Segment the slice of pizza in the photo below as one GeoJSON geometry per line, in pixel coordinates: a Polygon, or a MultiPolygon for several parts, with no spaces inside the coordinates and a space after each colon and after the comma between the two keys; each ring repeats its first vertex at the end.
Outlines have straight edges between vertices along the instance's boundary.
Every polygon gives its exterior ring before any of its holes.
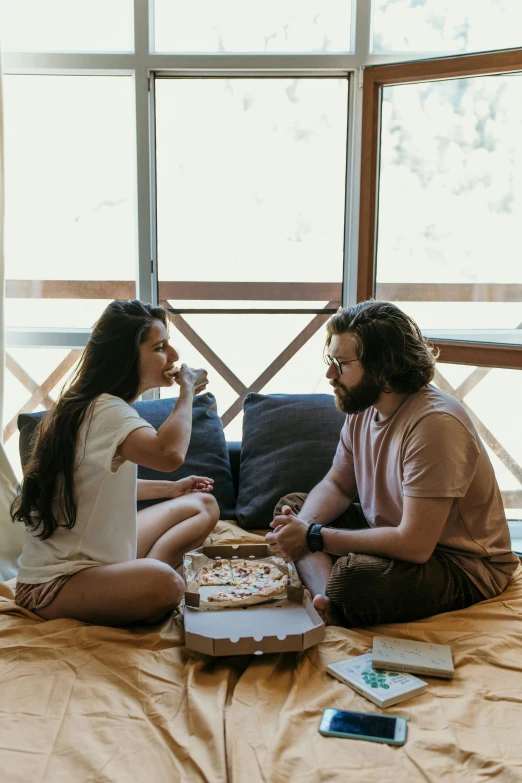
{"type": "Polygon", "coordinates": [[[218,603],[225,607],[229,607],[261,603],[273,597],[276,597],[283,592],[285,588],[285,584],[270,585],[260,582],[254,582],[246,586],[235,586],[208,596],[207,601],[211,603],[218,603]]]}
{"type": "Polygon", "coordinates": [[[244,599],[252,597],[255,591],[251,589],[235,586],[227,590],[212,594],[207,597],[208,602],[239,602],[244,599]]]}
{"type": "Polygon", "coordinates": [[[199,570],[195,577],[195,582],[201,586],[230,585],[234,584],[234,579],[229,560],[225,558],[220,558],[208,563],[199,570]]]}
{"type": "Polygon", "coordinates": [[[231,566],[234,577],[234,584],[243,586],[250,585],[254,582],[260,583],[266,586],[270,585],[274,585],[282,583],[286,584],[287,578],[283,572],[275,566],[270,563],[240,559],[231,561],[231,566]]]}
{"type": "Polygon", "coordinates": [[[287,581],[285,576],[282,580],[275,581],[264,578],[260,576],[253,576],[245,585],[245,589],[251,590],[257,595],[268,597],[280,595],[286,588],[287,581]]]}

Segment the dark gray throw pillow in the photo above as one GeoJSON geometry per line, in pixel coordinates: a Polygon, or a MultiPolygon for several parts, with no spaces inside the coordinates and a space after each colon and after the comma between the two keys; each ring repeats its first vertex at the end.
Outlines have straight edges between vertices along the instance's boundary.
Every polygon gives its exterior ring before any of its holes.
{"type": "MultiPolygon", "coordinates": [[[[214,396],[208,393],[195,396],[193,404],[193,422],[191,440],[184,464],[178,470],[168,473],[161,472],[138,466],[138,478],[152,480],[169,480],[174,481],[190,475],[201,475],[214,479],[214,494],[219,506],[221,519],[234,519],[236,498],[227,447],[214,396]]],[[[176,399],[162,399],[137,402],[132,405],[142,418],[158,429],[170,414],[176,399]]],[[[45,412],[30,414],[20,414],[18,418],[18,428],[20,432],[19,448],[22,466],[26,464],[30,452],[31,444],[37,424],[45,412]]],[[[139,501],[137,509],[142,509],[162,501],[160,500],[139,501]]]]}
{"type": "Polygon", "coordinates": [[[326,394],[288,394],[266,395],[251,393],[245,399],[238,499],[236,511],[239,524],[244,528],[253,529],[269,528],[274,508],[281,497],[291,492],[309,492],[326,474],[331,466],[345,417],[335,406],[334,396],[326,394]]]}

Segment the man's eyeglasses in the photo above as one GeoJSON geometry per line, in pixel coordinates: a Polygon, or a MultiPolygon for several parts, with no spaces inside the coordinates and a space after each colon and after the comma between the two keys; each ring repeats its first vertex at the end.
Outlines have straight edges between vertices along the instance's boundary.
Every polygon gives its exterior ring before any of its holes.
{"type": "Polygon", "coordinates": [[[344,365],[350,363],[358,361],[358,359],[348,360],[344,361],[340,361],[336,358],[326,354],[324,357],[324,361],[328,366],[333,365],[336,372],[339,376],[342,374],[344,365]]]}

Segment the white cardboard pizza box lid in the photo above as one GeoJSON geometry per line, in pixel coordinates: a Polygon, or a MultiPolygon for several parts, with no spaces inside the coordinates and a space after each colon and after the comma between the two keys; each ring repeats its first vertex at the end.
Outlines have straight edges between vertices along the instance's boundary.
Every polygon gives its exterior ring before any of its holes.
{"type": "Polygon", "coordinates": [[[303,604],[285,600],[235,609],[230,608],[206,613],[190,607],[184,607],[185,641],[187,648],[212,655],[235,655],[303,650],[323,640],[325,632],[325,626],[309,599],[305,598],[303,604]]]}

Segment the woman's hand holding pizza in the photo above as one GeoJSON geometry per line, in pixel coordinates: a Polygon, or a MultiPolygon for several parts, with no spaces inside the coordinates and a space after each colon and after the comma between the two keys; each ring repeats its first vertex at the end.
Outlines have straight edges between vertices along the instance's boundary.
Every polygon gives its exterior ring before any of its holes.
{"type": "Polygon", "coordinates": [[[194,394],[202,393],[208,384],[208,375],[206,370],[202,369],[194,369],[189,367],[185,364],[182,364],[178,371],[172,376],[177,384],[181,387],[186,384],[190,384],[194,390],[194,394]]]}

